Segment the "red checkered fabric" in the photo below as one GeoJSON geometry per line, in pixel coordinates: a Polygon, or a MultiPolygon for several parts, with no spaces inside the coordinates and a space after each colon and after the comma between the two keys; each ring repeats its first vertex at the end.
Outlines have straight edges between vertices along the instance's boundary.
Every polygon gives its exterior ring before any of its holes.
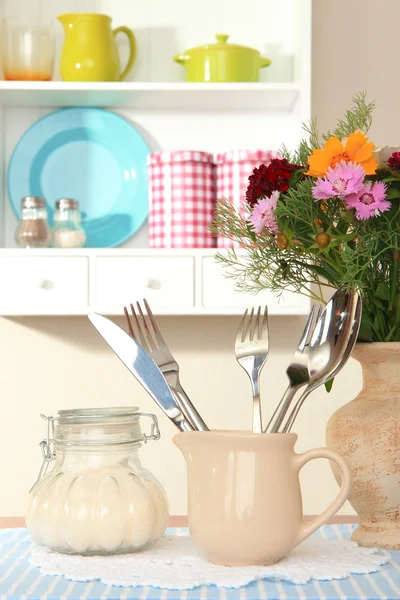
{"type": "Polygon", "coordinates": [[[177,151],[165,152],[151,153],[148,158],[149,184],[149,246],[155,248],[207,248],[216,246],[216,240],[208,228],[213,219],[215,202],[215,167],[212,154],[198,151],[177,151]]]}
{"type": "MultiPolygon", "coordinates": [[[[254,150],[232,150],[217,155],[216,181],[217,193],[217,198],[225,198],[231,201],[234,205],[242,214],[244,213],[245,193],[248,186],[248,179],[254,169],[263,163],[268,165],[272,158],[280,158],[280,153],[276,151],[254,150]]],[[[221,248],[226,248],[239,247],[239,244],[221,236],[218,236],[217,245],[221,248]]]]}

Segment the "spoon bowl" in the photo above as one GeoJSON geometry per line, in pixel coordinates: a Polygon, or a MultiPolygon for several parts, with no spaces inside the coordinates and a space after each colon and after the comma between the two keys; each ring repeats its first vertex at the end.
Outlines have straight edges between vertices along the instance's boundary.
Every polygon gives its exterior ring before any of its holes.
{"type": "Polygon", "coordinates": [[[356,342],[361,320],[362,302],[361,295],[358,291],[354,292],[348,292],[340,288],[332,297],[325,308],[316,324],[309,348],[309,365],[310,381],[305,390],[296,403],[283,428],[283,432],[289,432],[291,429],[300,409],[308,395],[317,388],[336,376],[348,360],[356,342]]]}

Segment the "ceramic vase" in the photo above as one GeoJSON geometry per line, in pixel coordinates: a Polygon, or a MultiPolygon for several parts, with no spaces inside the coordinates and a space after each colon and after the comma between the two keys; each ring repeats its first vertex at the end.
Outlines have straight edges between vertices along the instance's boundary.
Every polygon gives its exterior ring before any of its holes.
{"type": "MultiPolygon", "coordinates": [[[[400,343],[373,343],[357,344],[352,355],[362,365],[363,377],[363,389],[356,398],[336,411],[327,424],[327,446],[342,455],[349,463],[353,476],[353,483],[349,501],[359,516],[359,525],[352,535],[352,539],[362,546],[400,549],[400,343]]],[[[340,474],[336,467],[331,465],[336,479],[340,483],[340,474]]]]}

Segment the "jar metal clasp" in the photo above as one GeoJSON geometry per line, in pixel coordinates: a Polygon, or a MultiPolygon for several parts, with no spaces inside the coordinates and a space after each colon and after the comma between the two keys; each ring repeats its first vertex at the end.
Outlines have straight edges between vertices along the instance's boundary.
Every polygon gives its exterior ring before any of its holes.
{"type": "Polygon", "coordinates": [[[54,420],[53,416],[46,416],[42,414],[40,415],[46,422],[46,437],[40,442],[40,446],[43,458],[42,464],[37,479],[34,484],[34,485],[44,478],[47,472],[50,463],[55,459],[54,441],[54,420]]]}
{"type": "Polygon", "coordinates": [[[142,433],[142,440],[145,443],[150,440],[155,440],[155,441],[160,439],[160,431],[157,416],[151,413],[137,413],[138,417],[139,416],[149,417],[152,421],[150,433],[150,435],[145,435],[147,434],[142,433]]]}

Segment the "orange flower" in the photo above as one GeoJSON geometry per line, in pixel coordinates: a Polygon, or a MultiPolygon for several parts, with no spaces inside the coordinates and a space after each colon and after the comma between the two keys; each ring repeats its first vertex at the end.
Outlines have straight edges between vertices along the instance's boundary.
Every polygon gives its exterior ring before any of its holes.
{"type": "Polygon", "coordinates": [[[349,162],[353,162],[361,165],[365,171],[367,175],[373,175],[376,171],[378,164],[376,159],[373,155],[374,150],[374,146],[362,132],[360,131],[351,134],[348,138],[341,141],[336,137],[332,137],[326,141],[323,149],[315,149],[309,159],[308,170],[305,174],[315,177],[324,177],[328,171],[329,167],[334,168],[336,164],[342,161],[349,162]]]}

